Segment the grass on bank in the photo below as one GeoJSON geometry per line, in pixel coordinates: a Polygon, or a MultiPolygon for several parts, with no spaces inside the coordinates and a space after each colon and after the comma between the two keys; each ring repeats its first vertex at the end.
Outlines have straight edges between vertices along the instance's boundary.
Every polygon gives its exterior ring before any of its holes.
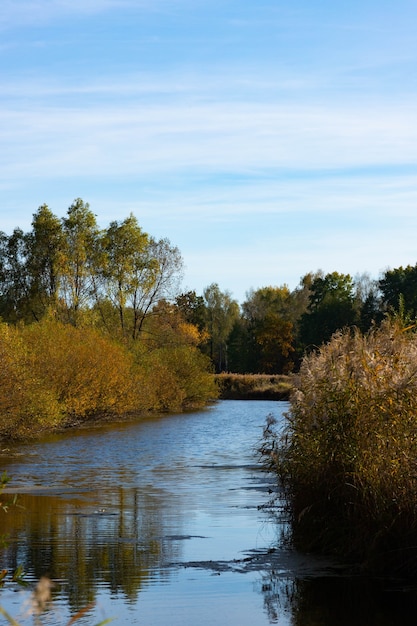
{"type": "Polygon", "coordinates": [[[270,419],[266,429],[262,453],[268,466],[278,473],[287,496],[292,520],[292,537],[296,546],[305,550],[333,553],[362,564],[366,569],[417,575],[417,335],[410,329],[403,330],[396,323],[388,322],[364,336],[358,331],[337,333],[327,345],[304,359],[291,399],[286,428],[279,434],[270,419]]]}
{"type": "Polygon", "coordinates": [[[216,380],[219,386],[219,390],[220,396],[224,399],[258,399],[273,400],[288,399],[292,384],[290,376],[280,375],[250,374],[241,374],[223,373],[216,375],[216,380]]]}

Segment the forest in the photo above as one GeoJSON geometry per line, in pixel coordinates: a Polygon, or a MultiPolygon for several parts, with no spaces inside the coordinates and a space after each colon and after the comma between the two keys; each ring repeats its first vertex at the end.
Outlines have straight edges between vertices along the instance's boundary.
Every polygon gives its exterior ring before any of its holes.
{"type": "Polygon", "coordinates": [[[44,204],[34,213],[30,231],[25,233],[17,226],[10,235],[0,231],[0,350],[3,367],[0,374],[2,435],[20,436],[39,428],[70,424],[93,417],[141,411],[181,410],[206,404],[218,394],[212,373],[231,372],[242,374],[288,374],[298,370],[303,357],[329,340],[336,330],[354,327],[363,332],[381,324],[387,317],[401,319],[405,325],[415,319],[417,311],[417,266],[388,270],[375,281],[366,274],[354,277],[336,272],[324,274],[321,270],[305,274],[293,291],[285,285],[250,288],[242,305],[214,282],[198,294],[194,291],[181,292],[182,262],[181,252],[166,239],[157,240],[143,230],[133,214],[101,230],[88,204],[78,197],[60,219],[44,204]]]}

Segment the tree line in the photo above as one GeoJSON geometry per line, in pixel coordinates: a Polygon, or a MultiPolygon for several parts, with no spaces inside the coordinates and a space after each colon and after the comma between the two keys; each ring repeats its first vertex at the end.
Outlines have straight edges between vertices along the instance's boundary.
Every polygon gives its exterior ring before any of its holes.
{"type": "Polygon", "coordinates": [[[78,328],[94,328],[114,339],[147,351],[184,342],[193,345],[210,360],[217,372],[285,374],[297,369],[304,354],[327,341],[337,329],[355,326],[365,333],[373,325],[379,325],[387,314],[401,317],[405,322],[414,320],[417,314],[417,266],[388,270],[378,279],[372,279],[366,274],[354,277],[338,272],[310,272],[303,276],[295,289],[290,290],[287,285],[263,287],[249,290],[241,306],[228,291],[221,291],[217,283],[212,283],[199,294],[194,291],[181,292],[183,261],[179,250],[166,239],[157,240],[143,230],[132,214],[123,220],[111,222],[107,228],[101,230],[88,204],[78,197],[61,219],[44,204],[34,213],[30,233],[16,227],[11,235],[0,232],[0,317],[6,323],[15,325],[39,322],[47,317],[78,328]]]}
{"type": "Polygon", "coordinates": [[[16,227],[11,236],[0,232],[0,314],[3,320],[13,323],[39,321],[51,310],[56,317],[75,326],[87,323],[101,325],[111,331],[136,340],[142,330],[146,317],[157,303],[171,292],[180,276],[182,261],[179,250],[166,239],[157,240],[144,232],[132,214],[122,221],[114,221],[104,230],[99,229],[95,216],[87,203],[78,198],[69,208],[65,217],[61,219],[54,215],[47,205],[42,205],[33,216],[32,229],[28,234],[16,227]]]}
{"type": "Polygon", "coordinates": [[[417,265],[386,270],[379,279],[371,279],[367,273],[356,276],[337,272],[325,273],[320,270],[304,274],[295,290],[290,290],[287,285],[262,287],[248,291],[244,302],[239,306],[229,292],[221,293],[217,284],[213,284],[204,290],[203,296],[198,296],[193,292],[181,295],[176,301],[188,320],[204,326],[209,336],[209,344],[203,348],[210,354],[217,371],[229,371],[239,373],[285,374],[298,369],[303,356],[327,342],[337,330],[354,327],[365,333],[373,327],[379,326],[387,316],[397,318],[405,325],[413,324],[417,316],[417,265]]]}

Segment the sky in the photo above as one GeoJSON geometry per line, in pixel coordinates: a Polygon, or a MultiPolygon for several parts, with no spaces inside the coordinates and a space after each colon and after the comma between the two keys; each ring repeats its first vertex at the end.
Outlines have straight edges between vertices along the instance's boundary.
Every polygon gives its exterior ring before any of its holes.
{"type": "Polygon", "coordinates": [[[61,218],[78,196],[88,203],[102,228],[133,213],[143,230],[178,247],[184,260],[183,291],[194,289],[199,294],[213,282],[241,303],[250,289],[285,285],[294,290],[304,275],[318,270],[379,277],[386,269],[417,264],[417,2],[411,0],[165,0],[0,0],[0,230],[10,234],[17,226],[29,232],[33,215],[43,203],[61,218]]]}

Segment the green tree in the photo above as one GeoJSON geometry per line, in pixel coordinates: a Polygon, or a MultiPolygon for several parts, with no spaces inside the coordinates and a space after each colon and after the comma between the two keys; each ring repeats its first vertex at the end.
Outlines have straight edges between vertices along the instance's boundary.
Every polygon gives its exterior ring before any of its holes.
{"type": "Polygon", "coordinates": [[[222,292],[217,283],[214,283],[205,288],[203,293],[207,312],[207,328],[209,335],[209,353],[217,372],[228,371],[228,341],[234,325],[240,314],[238,302],[233,299],[229,291],[222,292]]]}
{"type": "Polygon", "coordinates": [[[301,340],[301,326],[303,315],[308,312],[310,300],[311,288],[316,278],[321,278],[325,275],[319,270],[315,272],[310,272],[302,276],[296,288],[291,292],[290,296],[289,319],[293,324],[294,346],[295,349],[292,355],[294,366],[297,370],[304,355],[304,346],[301,340]]]}
{"type": "Polygon", "coordinates": [[[403,313],[407,316],[409,320],[416,320],[417,316],[417,265],[413,267],[409,265],[404,268],[401,266],[395,269],[386,271],[379,283],[379,287],[381,291],[383,304],[388,311],[394,313],[400,313],[401,308],[403,313]]]}
{"type": "Polygon", "coordinates": [[[27,255],[26,270],[29,282],[30,298],[30,305],[33,316],[36,321],[40,320],[49,309],[56,311],[58,306],[60,282],[60,266],[63,254],[64,238],[61,220],[53,214],[46,204],[43,204],[33,216],[32,225],[32,231],[26,235],[27,255]]]}
{"type": "Polygon", "coordinates": [[[152,282],[146,272],[149,261],[149,236],[141,229],[136,218],[132,214],[121,222],[113,221],[103,235],[101,241],[103,253],[103,263],[101,269],[102,286],[105,297],[109,299],[112,305],[118,312],[122,335],[128,334],[135,336],[136,331],[135,322],[137,295],[140,289],[147,290],[151,287],[152,282]],[[128,314],[132,313],[130,327],[127,320],[128,314]]]}
{"type": "Polygon", "coordinates": [[[200,332],[204,330],[206,326],[206,308],[203,296],[197,295],[195,290],[184,293],[182,293],[175,298],[175,303],[177,307],[182,314],[186,322],[196,325],[200,332]]]}
{"type": "Polygon", "coordinates": [[[150,316],[155,314],[154,309],[158,302],[163,299],[170,301],[175,299],[178,292],[182,275],[183,261],[178,248],[171,245],[170,241],[165,238],[157,240],[151,237],[145,252],[143,267],[138,271],[137,280],[137,287],[132,294],[130,302],[133,313],[133,321],[132,338],[137,340],[144,327],[145,320],[150,316]]]}
{"type": "Polygon", "coordinates": [[[26,268],[27,250],[27,244],[25,236],[23,232],[20,228],[15,228],[12,235],[8,236],[0,232],[0,278],[1,282],[0,291],[0,316],[7,322],[15,323],[27,317],[29,298],[29,286],[26,268]]]}
{"type": "Polygon", "coordinates": [[[302,345],[307,349],[318,346],[329,340],[334,332],[343,328],[355,325],[358,319],[354,293],[353,281],[350,275],[333,272],[315,278],[310,289],[308,311],[301,316],[300,325],[300,337],[302,345]]]}
{"type": "Polygon", "coordinates": [[[234,323],[228,339],[228,371],[241,374],[252,373],[258,371],[254,364],[254,339],[250,331],[248,322],[241,313],[234,323]]]}
{"type": "Polygon", "coordinates": [[[60,268],[61,280],[60,295],[65,304],[67,316],[70,322],[76,326],[82,308],[93,303],[97,293],[98,267],[98,243],[100,235],[95,216],[90,209],[88,204],[77,198],[67,211],[67,217],[62,219],[64,239],[60,268]]]}
{"type": "Polygon", "coordinates": [[[120,326],[123,336],[136,340],[143,334],[147,317],[159,314],[157,307],[159,300],[173,300],[178,293],[183,263],[181,255],[177,247],[171,245],[168,239],[155,240],[142,230],[134,216],[130,216],[122,222],[112,222],[103,235],[101,241],[102,258],[100,276],[102,281],[100,291],[101,300],[98,305],[102,313],[102,317],[111,317],[111,313],[105,305],[109,302],[118,312],[120,326]]]}
{"type": "Polygon", "coordinates": [[[311,289],[312,285],[317,278],[323,278],[323,273],[320,269],[316,272],[310,272],[306,274],[300,279],[299,284],[290,294],[290,301],[289,312],[290,318],[296,328],[302,316],[302,315],[308,311],[310,300],[311,289]]]}
{"type": "Polygon", "coordinates": [[[358,310],[358,326],[362,332],[367,332],[375,324],[379,325],[382,321],[384,316],[383,310],[381,304],[381,293],[379,287],[378,281],[374,280],[366,273],[355,276],[354,282],[355,298],[358,310]]]}
{"type": "Polygon", "coordinates": [[[255,291],[251,290],[247,295],[247,300],[242,304],[243,317],[246,322],[247,334],[246,342],[248,347],[248,371],[262,373],[286,373],[293,368],[292,355],[294,348],[293,323],[291,319],[291,294],[287,285],[279,287],[264,287],[255,291]]]}

